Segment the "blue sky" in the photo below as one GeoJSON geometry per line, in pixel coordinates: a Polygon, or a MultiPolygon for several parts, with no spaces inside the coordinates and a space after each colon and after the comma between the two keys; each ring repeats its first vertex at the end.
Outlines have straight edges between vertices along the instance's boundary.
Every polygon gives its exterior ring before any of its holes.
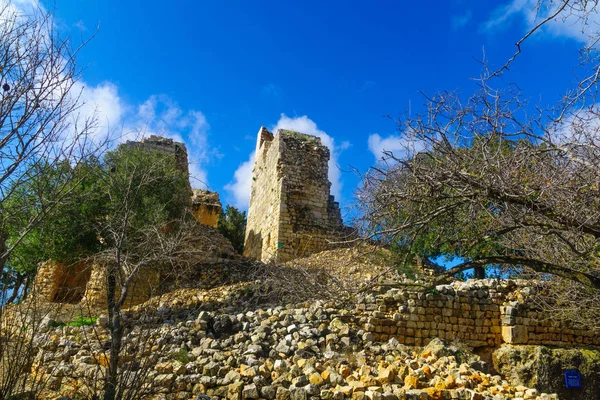
{"type": "MultiPolygon", "coordinates": [[[[535,21],[534,0],[405,2],[391,1],[251,1],[247,0],[175,1],[56,0],[54,12],[60,33],[73,37],[74,43],[93,34],[95,38],[79,53],[79,65],[85,67],[82,77],[86,105],[81,112],[96,111],[103,128],[161,134],[187,142],[195,186],[218,191],[223,202],[246,208],[255,136],[262,124],[269,128],[286,127],[320,135],[332,151],[332,190],[344,206],[351,205],[358,178],[348,170],[352,167],[364,172],[381,154],[381,149],[398,149],[396,126],[385,114],[395,116],[409,109],[413,112],[423,111],[424,99],[419,91],[430,94],[446,90],[459,90],[466,95],[474,89],[473,77],[480,76],[483,53],[493,68],[503,64],[514,51],[514,44],[535,21]]],[[[572,71],[583,39],[578,26],[568,21],[549,26],[524,45],[522,54],[498,84],[516,81],[533,104],[545,106],[554,104],[574,80],[572,71]]],[[[37,0],[18,0],[29,4],[37,0]]]]}

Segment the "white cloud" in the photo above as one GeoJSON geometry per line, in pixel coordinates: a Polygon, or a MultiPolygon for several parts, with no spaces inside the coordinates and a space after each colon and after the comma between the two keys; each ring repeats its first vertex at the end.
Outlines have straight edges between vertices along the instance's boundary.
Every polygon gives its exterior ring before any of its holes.
{"type": "MultiPolygon", "coordinates": [[[[174,101],[166,95],[153,95],[141,104],[136,106],[126,104],[119,95],[118,87],[109,81],[93,86],[81,80],[75,82],[65,79],[66,75],[54,76],[50,75],[49,79],[57,79],[57,84],[48,98],[61,98],[69,89],[70,100],[77,101],[80,106],[72,116],[71,126],[66,133],[66,140],[75,140],[77,130],[81,130],[86,121],[95,120],[94,130],[90,137],[100,143],[107,139],[113,145],[129,140],[137,140],[155,134],[186,143],[188,154],[191,183],[193,187],[207,187],[208,181],[205,166],[211,156],[220,156],[215,150],[210,148],[208,141],[209,124],[202,112],[195,110],[184,110],[174,101]]],[[[50,30],[54,25],[52,17],[45,21],[47,11],[38,0],[0,0],[1,17],[8,20],[15,15],[19,18],[39,18],[41,32],[40,39],[48,39],[52,37],[50,30]]],[[[66,59],[63,64],[68,65],[66,59]]]]}
{"type": "MultiPolygon", "coordinates": [[[[280,118],[276,124],[270,128],[273,133],[278,129],[287,129],[319,137],[324,145],[329,148],[331,156],[328,164],[329,170],[329,179],[332,184],[331,191],[338,201],[341,199],[341,192],[343,185],[341,178],[341,172],[338,163],[339,156],[341,152],[351,146],[350,142],[344,141],[340,146],[336,146],[334,138],[318,128],[316,123],[307,116],[295,117],[289,117],[282,113],[280,118]]],[[[233,181],[224,188],[232,194],[237,207],[243,208],[247,208],[250,195],[252,174],[252,170],[254,166],[254,151],[247,161],[241,164],[235,172],[233,181]]]]}
{"type": "Polygon", "coordinates": [[[385,152],[390,152],[397,158],[402,158],[416,153],[424,149],[423,143],[415,140],[412,140],[406,137],[396,136],[391,135],[383,139],[379,134],[375,133],[370,135],[368,139],[368,148],[374,156],[377,161],[388,158],[385,154],[385,152]]]}
{"type": "Polygon", "coordinates": [[[113,84],[109,82],[104,82],[96,86],[87,85],[84,81],[78,81],[73,85],[72,91],[73,95],[80,95],[79,99],[82,104],[78,111],[81,117],[91,117],[95,116],[97,120],[97,126],[98,134],[106,135],[108,132],[118,128],[121,122],[123,115],[125,106],[118,93],[118,88],[113,84]]]}
{"type": "Polygon", "coordinates": [[[237,208],[246,209],[248,206],[251,192],[252,172],[255,160],[255,152],[252,152],[248,160],[242,163],[237,169],[234,174],[234,181],[228,184],[224,188],[231,193],[234,199],[234,204],[237,208]]]}
{"type": "MultiPolygon", "coordinates": [[[[587,7],[592,10],[583,10],[582,2],[572,2],[554,20],[550,21],[542,27],[541,31],[552,37],[564,37],[584,43],[589,41],[590,35],[594,35],[600,26],[600,14],[592,3],[587,7]]],[[[541,3],[537,0],[512,0],[507,4],[494,10],[490,19],[483,24],[482,28],[487,31],[505,28],[514,18],[521,18],[529,31],[539,23],[556,12],[563,2],[546,1],[541,3]]]]}
{"type": "Polygon", "coordinates": [[[132,131],[138,136],[146,137],[153,135],[168,137],[180,142],[184,142],[187,148],[191,183],[193,187],[199,187],[204,188],[208,187],[208,175],[205,167],[211,156],[218,156],[217,152],[210,147],[208,140],[209,125],[203,113],[196,110],[184,111],[176,102],[166,95],[153,95],[137,107],[134,114],[125,117],[124,128],[126,134],[121,140],[130,139],[132,131]]]}
{"type": "Polygon", "coordinates": [[[567,116],[559,121],[558,123],[549,125],[545,130],[545,135],[544,140],[560,147],[565,146],[574,148],[579,147],[586,149],[584,152],[600,150],[600,104],[596,103],[588,108],[567,116]]]}
{"type": "Polygon", "coordinates": [[[470,21],[472,17],[472,13],[471,10],[467,10],[464,14],[452,16],[452,26],[454,30],[455,30],[459,29],[467,25],[470,21]]]}
{"type": "Polygon", "coordinates": [[[208,188],[208,175],[205,167],[211,156],[219,156],[217,152],[210,147],[208,140],[209,125],[203,113],[196,110],[183,110],[176,102],[166,95],[153,95],[137,106],[128,105],[121,99],[117,86],[109,82],[104,82],[96,86],[88,85],[81,81],[76,83],[73,89],[73,95],[78,95],[82,105],[75,116],[79,125],[87,118],[94,118],[97,122],[93,136],[98,143],[108,139],[110,147],[129,140],[138,140],[153,135],[171,138],[176,141],[185,143],[188,151],[190,178],[192,187],[208,188]]]}

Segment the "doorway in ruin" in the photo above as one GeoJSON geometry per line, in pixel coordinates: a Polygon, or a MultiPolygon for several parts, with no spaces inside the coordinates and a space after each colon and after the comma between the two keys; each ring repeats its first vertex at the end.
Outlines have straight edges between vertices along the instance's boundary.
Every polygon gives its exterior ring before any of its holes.
{"type": "Polygon", "coordinates": [[[89,279],[90,281],[91,268],[84,263],[78,263],[70,265],[65,265],[51,261],[48,261],[41,264],[38,270],[35,281],[35,292],[38,299],[44,301],[52,303],[62,303],[75,304],[80,302],[84,296],[89,279]]]}

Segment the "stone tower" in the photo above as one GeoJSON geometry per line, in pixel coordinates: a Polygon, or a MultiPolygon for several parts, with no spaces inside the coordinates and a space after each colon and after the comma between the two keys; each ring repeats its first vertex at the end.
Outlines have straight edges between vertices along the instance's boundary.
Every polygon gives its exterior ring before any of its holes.
{"type": "Polygon", "coordinates": [[[282,262],[330,248],[328,239],[332,239],[334,233],[343,227],[339,205],[330,194],[330,183],[328,179],[328,162],[330,155],[328,148],[322,144],[320,138],[292,131],[280,129],[274,135],[262,126],[258,133],[245,238],[244,256],[267,262],[282,262]]]}

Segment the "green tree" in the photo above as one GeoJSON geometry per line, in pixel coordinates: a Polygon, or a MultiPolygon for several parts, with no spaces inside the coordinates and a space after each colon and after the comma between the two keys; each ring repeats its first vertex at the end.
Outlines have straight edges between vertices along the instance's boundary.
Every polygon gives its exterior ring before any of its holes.
{"type": "Polygon", "coordinates": [[[43,192],[45,185],[54,185],[56,181],[69,178],[65,185],[68,195],[46,215],[44,223],[37,226],[15,246],[6,275],[14,287],[18,284],[19,274],[34,275],[38,262],[52,259],[62,263],[72,263],[83,260],[103,266],[107,284],[107,310],[109,317],[110,345],[110,361],[103,390],[105,399],[137,398],[141,391],[145,370],[130,374],[118,369],[123,337],[127,329],[122,324],[122,308],[136,283],[145,278],[139,273],[147,268],[157,271],[171,272],[175,269],[194,266],[198,255],[197,242],[202,239],[193,228],[199,225],[191,214],[187,175],[176,167],[173,156],[154,151],[147,151],[127,146],[121,146],[103,156],[103,160],[89,159],[74,166],[66,162],[55,165],[45,165],[24,184],[18,187],[20,201],[11,203],[21,219],[15,218],[13,224],[16,235],[22,230],[20,225],[28,222],[30,214],[40,213],[37,207],[43,207],[36,200],[38,192],[43,192]]]}
{"type": "Polygon", "coordinates": [[[26,289],[20,294],[25,297],[31,281],[34,277],[39,263],[51,259],[67,265],[97,252],[101,247],[92,221],[100,220],[106,214],[107,198],[102,196],[97,179],[103,167],[97,159],[91,158],[72,166],[69,162],[65,161],[52,165],[41,162],[30,171],[31,176],[12,191],[19,194],[5,203],[5,210],[10,211],[11,219],[6,219],[7,242],[9,246],[18,241],[6,263],[6,274],[5,287],[13,294],[4,302],[12,302],[18,297],[22,283],[26,289]],[[45,211],[46,204],[37,200],[50,188],[62,186],[65,191],[59,203],[45,211]],[[44,214],[44,221],[30,228],[27,236],[21,237],[21,232],[25,231],[33,216],[44,214]]]}
{"type": "Polygon", "coordinates": [[[219,219],[218,226],[219,231],[229,240],[238,254],[242,254],[244,249],[245,232],[247,215],[245,211],[240,211],[235,206],[227,205],[224,211],[222,211],[219,219]]]}

